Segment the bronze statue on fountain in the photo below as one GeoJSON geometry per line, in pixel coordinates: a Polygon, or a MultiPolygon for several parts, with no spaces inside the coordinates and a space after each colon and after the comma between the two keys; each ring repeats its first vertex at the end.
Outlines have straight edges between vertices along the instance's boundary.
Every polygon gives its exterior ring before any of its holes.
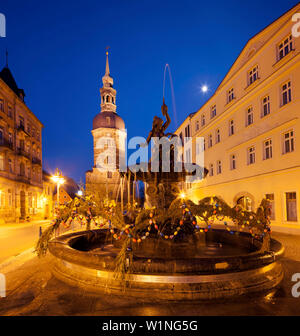
{"type": "MultiPolygon", "coordinates": [[[[172,202],[180,194],[179,182],[185,182],[188,176],[193,176],[200,175],[199,178],[204,178],[207,174],[208,170],[191,163],[189,165],[192,169],[187,170],[183,160],[183,146],[182,139],[175,134],[171,133],[165,133],[171,122],[171,119],[168,112],[168,108],[163,98],[163,103],[161,107],[162,114],[166,119],[165,123],[159,116],[154,116],[151,130],[145,143],[140,146],[145,147],[151,143],[152,146],[151,157],[145,168],[135,172],[135,178],[143,181],[146,185],[146,206],[151,207],[164,208],[168,208],[172,202]]],[[[132,166],[129,170],[134,170],[132,166]]],[[[132,174],[127,173],[127,177],[132,174]]]]}

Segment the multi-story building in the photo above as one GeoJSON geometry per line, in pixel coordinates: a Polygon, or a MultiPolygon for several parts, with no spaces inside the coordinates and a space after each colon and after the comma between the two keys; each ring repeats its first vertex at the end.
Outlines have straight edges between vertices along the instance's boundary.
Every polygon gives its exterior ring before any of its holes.
{"type": "Polygon", "coordinates": [[[201,149],[196,147],[196,137],[204,137],[204,161],[209,173],[205,179],[197,183],[193,183],[187,191],[190,198],[196,200],[211,195],[219,196],[231,205],[239,203],[249,210],[255,210],[262,199],[266,197],[271,201],[272,209],[271,222],[274,230],[294,231],[300,228],[300,147],[298,138],[300,138],[300,37],[293,36],[292,28],[295,23],[291,20],[295,13],[300,12],[300,3],[248,41],[246,45],[211,98],[195,113],[187,117],[176,133],[184,137],[190,135],[192,139],[192,157],[195,161],[195,156],[201,149]]]}
{"type": "Polygon", "coordinates": [[[8,222],[12,221],[16,222],[20,219],[26,219],[28,216],[32,219],[37,218],[42,218],[44,214],[44,204],[42,172],[42,124],[39,120],[27,106],[24,101],[25,94],[23,90],[19,89],[7,65],[0,73],[0,223],[8,222]]]}

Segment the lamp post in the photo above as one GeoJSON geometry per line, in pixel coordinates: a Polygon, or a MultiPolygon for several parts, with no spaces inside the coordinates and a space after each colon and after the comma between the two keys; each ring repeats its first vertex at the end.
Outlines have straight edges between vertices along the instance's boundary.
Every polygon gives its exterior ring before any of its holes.
{"type": "Polygon", "coordinates": [[[57,208],[59,205],[59,197],[60,185],[62,185],[65,181],[65,180],[62,176],[62,175],[61,171],[57,168],[54,175],[51,178],[54,183],[56,183],[57,187],[57,208]]]}

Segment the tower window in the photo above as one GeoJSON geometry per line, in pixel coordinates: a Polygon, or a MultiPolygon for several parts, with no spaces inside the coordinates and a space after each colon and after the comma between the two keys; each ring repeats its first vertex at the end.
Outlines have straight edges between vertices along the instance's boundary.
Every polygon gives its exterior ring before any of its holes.
{"type": "Polygon", "coordinates": [[[112,103],[115,104],[114,97],[112,97],[112,103]]]}
{"type": "Polygon", "coordinates": [[[109,100],[109,96],[106,96],[106,101],[108,104],[109,100]]]}

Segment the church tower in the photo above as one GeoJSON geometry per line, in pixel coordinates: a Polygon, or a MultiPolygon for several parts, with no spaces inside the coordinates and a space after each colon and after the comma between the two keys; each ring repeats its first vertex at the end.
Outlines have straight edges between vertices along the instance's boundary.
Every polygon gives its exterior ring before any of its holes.
{"type": "Polygon", "coordinates": [[[87,192],[95,193],[96,192],[103,194],[103,196],[116,199],[120,182],[120,176],[119,172],[120,164],[125,156],[125,141],[126,135],[125,124],[122,118],[117,114],[116,97],[117,92],[113,87],[114,81],[110,74],[108,52],[106,52],[106,62],[105,73],[102,79],[103,86],[100,89],[100,112],[93,118],[93,127],[92,131],[94,148],[94,165],[92,170],[86,172],[86,188],[87,192]]]}

